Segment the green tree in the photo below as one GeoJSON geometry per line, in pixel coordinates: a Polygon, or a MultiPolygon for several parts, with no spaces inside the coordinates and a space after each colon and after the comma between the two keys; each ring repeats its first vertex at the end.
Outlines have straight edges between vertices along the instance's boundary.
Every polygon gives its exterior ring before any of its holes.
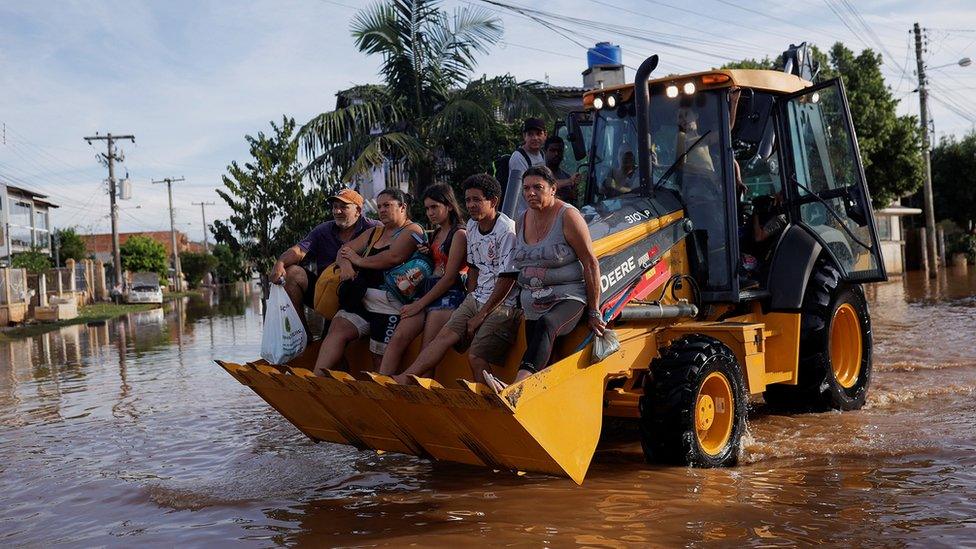
{"type": "Polygon", "coordinates": [[[728,63],[720,67],[723,69],[740,69],[763,70],[782,70],[782,58],[781,56],[774,60],[768,57],[761,59],[745,59],[728,63]]]}
{"type": "Polygon", "coordinates": [[[225,188],[216,190],[233,212],[228,220],[216,220],[213,225],[213,233],[218,243],[226,244],[233,255],[238,254],[265,277],[276,256],[305,236],[313,227],[332,215],[326,199],[336,185],[321,182],[308,186],[303,183],[302,165],[298,158],[298,143],[293,139],[295,120],[284,116],[280,125],[271,122],[272,131],[270,135],[260,132],[255,137],[245,136],[252,160],[242,165],[235,161],[231,163],[223,180],[225,188]]]}
{"type": "Polygon", "coordinates": [[[87,251],[85,242],[77,233],[73,227],[71,227],[57,230],[56,235],[59,245],[59,257],[62,262],[69,258],[78,261],[87,258],[87,251]]]}
{"type": "Polygon", "coordinates": [[[919,188],[923,175],[923,163],[921,153],[921,132],[917,118],[913,116],[898,116],[896,110],[899,100],[894,97],[881,72],[882,56],[870,50],[864,50],[858,56],[839,42],[831,48],[830,57],[831,67],[843,77],[866,176],[875,208],[883,208],[899,197],[910,194],[919,188]]]}
{"type": "Polygon", "coordinates": [[[12,267],[17,268],[23,268],[32,273],[38,273],[51,268],[51,259],[40,247],[33,247],[28,251],[14,254],[11,263],[12,267]]]}
{"type": "Polygon", "coordinates": [[[221,283],[232,282],[240,280],[246,280],[250,274],[248,270],[242,253],[234,251],[231,246],[225,243],[218,243],[213,248],[213,255],[217,260],[217,264],[214,269],[215,274],[221,283]]]}
{"type": "Polygon", "coordinates": [[[190,287],[196,287],[199,285],[206,273],[215,269],[219,262],[217,258],[210,254],[201,252],[185,252],[180,254],[180,259],[182,271],[190,287]]]}
{"type": "Polygon", "coordinates": [[[936,216],[941,219],[950,219],[965,231],[972,234],[976,228],[976,165],[976,131],[971,131],[960,140],[953,136],[943,138],[931,153],[931,158],[936,216]]]}
{"type": "MultiPolygon", "coordinates": [[[[899,100],[894,97],[881,72],[882,57],[868,48],[857,55],[838,41],[832,47],[828,55],[812,45],[810,53],[813,63],[821,68],[817,79],[823,81],[839,76],[843,79],[868,185],[876,208],[886,207],[895,199],[910,194],[919,188],[923,172],[921,149],[921,132],[917,118],[913,116],[898,116],[896,110],[899,100]]],[[[723,68],[767,69],[782,70],[782,56],[773,61],[768,58],[761,60],[750,59],[728,64],[723,68]]]]}
{"type": "Polygon", "coordinates": [[[150,237],[142,235],[132,235],[120,247],[120,253],[123,268],[131,272],[154,272],[165,278],[167,274],[168,266],[167,254],[165,246],[150,237]]]}
{"type": "Polygon", "coordinates": [[[351,99],[334,111],[322,113],[308,122],[298,134],[310,162],[308,168],[312,174],[330,173],[347,181],[364,174],[386,161],[407,161],[414,193],[434,181],[436,175],[446,170],[447,149],[476,149],[481,145],[472,129],[495,127],[531,114],[551,114],[545,85],[518,81],[510,76],[471,79],[478,55],[485,53],[502,38],[502,22],[485,9],[461,6],[450,16],[439,8],[439,2],[432,0],[391,0],[371,5],[359,13],[352,22],[352,35],[359,52],[382,57],[381,75],[384,84],[359,86],[347,92],[351,99]]]}

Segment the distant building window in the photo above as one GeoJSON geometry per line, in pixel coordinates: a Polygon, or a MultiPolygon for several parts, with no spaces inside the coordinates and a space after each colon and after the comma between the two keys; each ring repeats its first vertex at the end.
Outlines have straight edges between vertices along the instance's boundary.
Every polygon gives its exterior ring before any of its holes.
{"type": "Polygon", "coordinates": [[[885,241],[891,240],[892,226],[892,216],[884,215],[876,217],[876,222],[879,238],[880,240],[885,241]]]}
{"type": "Polygon", "coordinates": [[[30,248],[32,245],[31,229],[27,228],[11,226],[10,229],[10,241],[12,246],[17,247],[30,248]]]}
{"type": "Polygon", "coordinates": [[[17,225],[23,227],[31,227],[31,207],[30,203],[19,201],[12,201],[11,205],[11,209],[9,222],[13,225],[17,225]]]}
{"type": "Polygon", "coordinates": [[[34,221],[34,227],[37,229],[41,229],[48,230],[48,210],[35,210],[34,221]]]}

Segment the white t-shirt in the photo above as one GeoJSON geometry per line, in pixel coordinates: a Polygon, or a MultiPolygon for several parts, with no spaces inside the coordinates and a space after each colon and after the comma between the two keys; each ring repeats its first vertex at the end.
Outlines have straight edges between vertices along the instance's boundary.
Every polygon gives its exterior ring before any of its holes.
{"type": "Polygon", "coordinates": [[[541,151],[535,154],[523,148],[520,150],[525,151],[525,156],[517,149],[511,155],[509,161],[509,174],[506,189],[506,195],[503,199],[503,204],[507,204],[507,201],[517,200],[517,206],[513,211],[517,216],[527,209],[522,193],[522,175],[530,166],[526,161],[526,154],[531,162],[531,166],[545,166],[545,158],[541,151]]]}
{"type": "MultiPolygon", "coordinates": [[[[477,286],[472,293],[480,306],[486,302],[490,296],[500,273],[508,266],[515,247],[515,222],[505,214],[499,213],[494,226],[488,234],[482,234],[478,227],[478,222],[472,219],[467,222],[467,261],[469,265],[478,268],[478,275],[477,286]]],[[[515,292],[512,292],[503,304],[511,306],[515,303],[515,292]]]]}

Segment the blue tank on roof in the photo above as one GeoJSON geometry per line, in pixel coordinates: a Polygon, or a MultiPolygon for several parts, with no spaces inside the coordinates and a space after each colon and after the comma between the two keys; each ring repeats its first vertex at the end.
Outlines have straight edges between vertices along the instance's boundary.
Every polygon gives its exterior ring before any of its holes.
{"type": "Polygon", "coordinates": [[[608,42],[599,42],[594,47],[587,49],[587,59],[589,68],[600,65],[618,65],[622,64],[622,57],[621,48],[608,42]]]}

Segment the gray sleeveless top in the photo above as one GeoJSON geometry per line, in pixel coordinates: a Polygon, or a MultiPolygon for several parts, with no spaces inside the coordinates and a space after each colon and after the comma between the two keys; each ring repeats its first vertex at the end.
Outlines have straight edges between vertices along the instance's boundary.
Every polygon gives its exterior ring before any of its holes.
{"type": "Polygon", "coordinates": [[[516,244],[512,259],[512,271],[518,272],[518,283],[521,289],[521,302],[526,318],[530,320],[537,320],[559,301],[570,300],[586,303],[586,293],[582,265],[573,249],[566,240],[563,232],[564,218],[567,210],[573,206],[564,204],[547,235],[535,244],[526,244],[524,226],[527,212],[520,216],[517,226],[516,244]]]}

